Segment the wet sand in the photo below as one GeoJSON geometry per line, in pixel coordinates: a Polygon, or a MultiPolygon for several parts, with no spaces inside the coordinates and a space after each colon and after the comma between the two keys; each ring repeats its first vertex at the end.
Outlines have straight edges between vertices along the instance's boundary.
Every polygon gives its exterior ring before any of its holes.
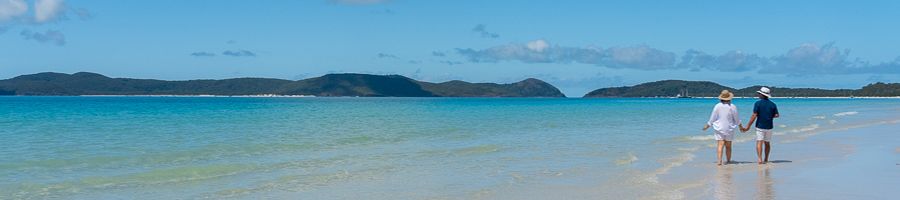
{"type": "Polygon", "coordinates": [[[896,120],[869,126],[824,132],[815,137],[811,137],[799,142],[780,143],[775,136],[769,163],[761,165],[756,163],[755,142],[735,143],[733,151],[733,163],[723,166],[714,166],[714,149],[703,149],[698,153],[698,157],[672,173],[662,178],[663,182],[679,190],[682,194],[663,198],[711,199],[890,199],[900,196],[900,190],[895,189],[900,183],[900,148],[896,148],[900,141],[898,133],[900,126],[896,120]]]}

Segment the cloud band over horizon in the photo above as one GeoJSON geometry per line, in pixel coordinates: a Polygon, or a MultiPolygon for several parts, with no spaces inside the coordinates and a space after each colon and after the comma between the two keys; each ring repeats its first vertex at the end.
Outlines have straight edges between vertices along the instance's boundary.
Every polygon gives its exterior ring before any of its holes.
{"type": "Polygon", "coordinates": [[[723,72],[741,72],[756,71],[763,74],[811,75],[816,74],[872,74],[877,73],[900,74],[900,56],[894,60],[877,64],[862,61],[858,58],[851,60],[849,56],[850,50],[838,48],[832,43],[821,45],[813,43],[804,43],[780,55],[769,57],[765,57],[737,50],[729,51],[719,55],[715,55],[692,49],[685,51],[680,58],[676,58],[676,53],[662,50],[643,45],[603,48],[591,46],[585,47],[573,47],[551,44],[545,40],[540,39],[524,43],[513,43],[491,47],[479,50],[468,48],[457,48],[456,53],[473,63],[494,63],[504,61],[517,61],[525,63],[547,63],[564,64],[579,63],[617,69],[656,70],[677,70],[688,69],[692,71],[709,70],[723,72]]]}

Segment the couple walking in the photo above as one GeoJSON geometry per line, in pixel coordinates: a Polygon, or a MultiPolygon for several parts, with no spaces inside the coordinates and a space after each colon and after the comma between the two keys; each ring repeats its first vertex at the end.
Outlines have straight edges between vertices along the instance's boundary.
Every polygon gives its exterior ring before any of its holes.
{"type": "Polygon", "coordinates": [[[731,102],[734,94],[727,90],[723,90],[718,98],[720,102],[716,104],[712,112],[709,120],[703,128],[704,131],[711,127],[714,129],[714,135],[717,142],[717,159],[718,165],[722,165],[722,154],[724,149],[727,159],[726,164],[731,162],[731,153],[732,141],[734,137],[734,129],[738,127],[741,132],[747,132],[755,120],[756,136],[756,148],[758,160],[758,164],[764,164],[768,161],[771,145],[773,123],[773,119],[779,117],[777,106],[768,98],[771,98],[770,89],[766,87],[762,87],[757,93],[759,100],[754,104],[753,113],[745,129],[738,114],[737,107],[731,102]],[[765,146],[765,157],[763,157],[763,146],[765,146]]]}

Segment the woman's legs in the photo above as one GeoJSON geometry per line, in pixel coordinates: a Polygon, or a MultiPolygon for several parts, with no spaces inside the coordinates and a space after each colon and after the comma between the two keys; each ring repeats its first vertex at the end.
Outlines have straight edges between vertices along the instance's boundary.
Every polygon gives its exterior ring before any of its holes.
{"type": "Polygon", "coordinates": [[[725,142],[724,140],[717,140],[717,165],[722,165],[722,155],[725,142]]]}
{"type": "Polygon", "coordinates": [[[727,160],[726,163],[730,163],[731,161],[732,145],[732,141],[724,141],[725,145],[726,153],[727,160]]]}

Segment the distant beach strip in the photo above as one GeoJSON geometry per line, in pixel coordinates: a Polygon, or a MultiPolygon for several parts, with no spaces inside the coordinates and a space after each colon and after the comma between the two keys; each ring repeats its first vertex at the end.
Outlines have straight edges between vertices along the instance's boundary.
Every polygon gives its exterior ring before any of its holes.
{"type": "MultiPolygon", "coordinates": [[[[0,95],[51,96],[77,96],[81,95],[128,96],[212,96],[289,97],[299,96],[334,97],[566,97],[557,87],[538,79],[530,78],[517,82],[504,84],[492,83],[473,83],[457,80],[435,83],[421,81],[398,75],[344,74],[329,74],[318,77],[294,81],[290,80],[266,78],[239,78],[216,80],[203,80],[169,81],[149,79],[111,78],[100,74],[85,72],[70,74],[46,72],[37,74],[23,75],[0,81],[0,95]]],[[[665,80],[640,84],[632,86],[604,88],[594,90],[582,96],[588,98],[640,97],[645,98],[707,98],[717,96],[719,92],[726,89],[734,92],[737,97],[755,97],[755,92],[761,85],[737,89],[706,81],[665,80]]],[[[868,84],[860,89],[841,89],[791,88],[771,87],[776,98],[900,98],[900,83],[879,83],[868,84]]]]}

